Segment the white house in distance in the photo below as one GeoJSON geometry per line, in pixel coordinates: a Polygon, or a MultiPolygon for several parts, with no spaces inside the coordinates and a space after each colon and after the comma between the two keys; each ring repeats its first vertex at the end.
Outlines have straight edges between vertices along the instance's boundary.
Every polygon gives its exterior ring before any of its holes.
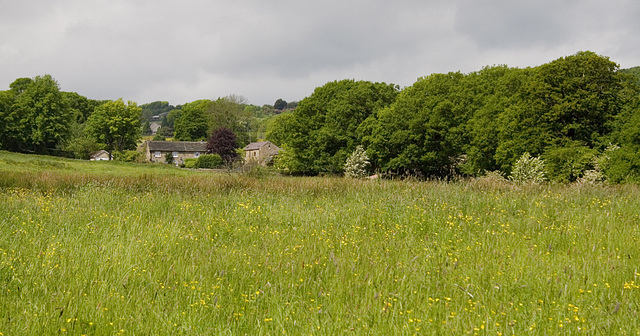
{"type": "Polygon", "coordinates": [[[101,150],[99,151],[94,153],[90,155],[90,161],[96,161],[109,160],[110,158],[109,153],[105,150],[101,150]]]}
{"type": "Polygon", "coordinates": [[[263,165],[267,165],[279,151],[281,149],[274,144],[268,141],[263,142],[256,142],[248,144],[247,146],[243,148],[245,155],[245,164],[254,163],[263,165]]]}
{"type": "Polygon", "coordinates": [[[190,158],[197,158],[202,154],[206,154],[206,142],[169,141],[147,141],[145,144],[145,152],[146,160],[150,162],[157,162],[164,163],[166,154],[170,152],[176,165],[184,163],[184,160],[190,158]]]}

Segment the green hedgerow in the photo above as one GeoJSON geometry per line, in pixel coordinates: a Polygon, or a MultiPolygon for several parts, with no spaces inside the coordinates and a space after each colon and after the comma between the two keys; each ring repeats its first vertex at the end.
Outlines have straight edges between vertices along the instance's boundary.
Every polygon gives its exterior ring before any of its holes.
{"type": "Polygon", "coordinates": [[[222,157],[218,154],[203,154],[198,157],[196,161],[195,166],[196,168],[200,168],[213,169],[218,168],[222,165],[223,161],[222,157]]]}

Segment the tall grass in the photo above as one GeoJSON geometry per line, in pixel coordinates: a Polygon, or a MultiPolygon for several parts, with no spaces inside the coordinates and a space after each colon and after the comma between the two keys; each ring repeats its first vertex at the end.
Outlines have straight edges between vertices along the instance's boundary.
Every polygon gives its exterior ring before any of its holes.
{"type": "Polygon", "coordinates": [[[640,296],[639,227],[640,192],[634,187],[581,187],[559,186],[515,187],[507,184],[466,181],[454,183],[403,181],[362,181],[334,178],[251,178],[229,174],[123,174],[66,173],[49,168],[23,175],[3,173],[0,179],[0,334],[6,335],[61,334],[229,335],[306,334],[320,335],[347,334],[468,334],[472,335],[543,334],[637,334],[640,296]]]}

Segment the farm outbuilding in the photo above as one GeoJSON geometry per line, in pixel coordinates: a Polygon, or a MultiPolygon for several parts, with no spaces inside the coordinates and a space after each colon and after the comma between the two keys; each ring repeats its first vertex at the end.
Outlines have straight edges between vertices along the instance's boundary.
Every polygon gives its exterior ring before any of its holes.
{"type": "Polygon", "coordinates": [[[99,151],[94,153],[90,155],[90,161],[97,161],[110,160],[110,158],[109,153],[105,150],[101,150],[99,151]]]}
{"type": "Polygon", "coordinates": [[[244,148],[245,156],[245,164],[255,163],[263,165],[270,163],[274,156],[278,154],[280,148],[274,144],[268,141],[258,142],[251,143],[244,148]]]}

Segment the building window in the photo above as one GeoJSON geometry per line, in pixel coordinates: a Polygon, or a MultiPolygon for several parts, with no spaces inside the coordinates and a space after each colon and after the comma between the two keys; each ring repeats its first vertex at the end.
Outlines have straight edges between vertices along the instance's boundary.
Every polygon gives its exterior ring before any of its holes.
{"type": "Polygon", "coordinates": [[[157,158],[160,158],[161,156],[161,151],[155,151],[155,155],[153,155],[157,158]]]}
{"type": "Polygon", "coordinates": [[[195,158],[197,158],[201,155],[200,154],[199,152],[195,152],[194,155],[195,158]]]}
{"type": "Polygon", "coordinates": [[[172,156],[175,158],[177,158],[179,156],[177,151],[173,151],[175,152],[172,152],[172,156]]]}

